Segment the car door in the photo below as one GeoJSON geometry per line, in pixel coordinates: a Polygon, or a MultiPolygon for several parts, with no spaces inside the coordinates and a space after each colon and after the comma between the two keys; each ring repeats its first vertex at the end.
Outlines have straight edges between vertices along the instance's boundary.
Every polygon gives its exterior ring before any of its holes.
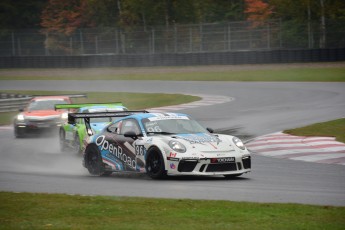
{"type": "Polygon", "coordinates": [[[140,171],[143,169],[144,165],[143,161],[138,157],[137,157],[135,145],[137,138],[129,137],[125,137],[125,133],[129,132],[133,132],[139,136],[142,135],[138,124],[135,119],[129,118],[131,119],[124,119],[115,123],[107,128],[110,135],[105,136],[105,140],[109,143],[109,152],[111,152],[112,156],[117,159],[117,162],[121,162],[123,171],[140,171]]]}

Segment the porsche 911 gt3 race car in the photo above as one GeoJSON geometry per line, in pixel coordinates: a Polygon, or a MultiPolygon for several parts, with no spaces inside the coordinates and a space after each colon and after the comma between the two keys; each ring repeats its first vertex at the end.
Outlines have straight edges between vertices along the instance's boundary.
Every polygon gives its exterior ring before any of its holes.
{"type": "MultiPolygon", "coordinates": [[[[83,157],[83,164],[92,175],[108,175],[114,172],[146,172],[151,178],[156,179],[164,178],[168,175],[201,175],[205,176],[220,175],[227,177],[235,177],[251,171],[251,156],[241,140],[234,136],[217,134],[213,134],[211,129],[206,129],[188,115],[179,113],[153,113],[133,111],[124,111],[126,112],[108,113],[80,114],[81,113],[69,114],[69,122],[72,123],[79,118],[83,118],[86,124],[86,128],[91,129],[87,119],[99,117],[111,117],[116,116],[120,118],[108,125],[100,132],[90,136],[83,157]]],[[[88,130],[88,135],[93,132],[88,130]]]]}
{"type": "MultiPolygon", "coordinates": [[[[75,123],[71,124],[65,122],[61,127],[59,131],[60,149],[63,152],[69,149],[78,154],[83,152],[85,148],[85,144],[84,140],[87,135],[86,130],[84,119],[78,119],[75,123]]],[[[115,102],[113,103],[95,103],[73,104],[58,104],[54,106],[56,110],[66,109],[71,110],[76,110],[76,113],[86,113],[105,112],[124,111],[129,110],[120,102],[115,102]]],[[[101,117],[99,118],[90,118],[89,122],[93,133],[98,133],[103,127],[115,119],[111,117],[101,117]]]]}
{"type": "Polygon", "coordinates": [[[25,109],[21,109],[19,114],[14,118],[14,133],[15,137],[20,138],[30,134],[38,134],[44,132],[51,131],[53,132],[57,130],[67,119],[67,112],[63,110],[57,111],[54,110],[54,104],[70,104],[71,100],[69,96],[39,96],[31,99],[28,105],[25,109]]]}

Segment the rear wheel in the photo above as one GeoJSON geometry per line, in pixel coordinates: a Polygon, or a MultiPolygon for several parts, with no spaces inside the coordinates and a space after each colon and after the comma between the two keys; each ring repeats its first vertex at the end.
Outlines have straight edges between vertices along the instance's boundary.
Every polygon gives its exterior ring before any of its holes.
{"type": "Polygon", "coordinates": [[[80,155],[78,154],[81,154],[81,146],[79,136],[77,132],[75,135],[73,146],[73,150],[76,154],[80,155]]]}
{"type": "Polygon", "coordinates": [[[59,133],[59,137],[60,151],[62,152],[66,152],[67,148],[65,137],[65,131],[62,129],[60,129],[59,133]]]}
{"type": "Polygon", "coordinates": [[[91,175],[100,176],[104,176],[109,175],[113,172],[107,171],[105,171],[105,170],[102,159],[101,154],[98,148],[94,145],[90,145],[86,148],[84,158],[85,162],[85,166],[88,170],[91,175]]]}
{"type": "Polygon", "coordinates": [[[163,157],[160,151],[157,147],[153,147],[149,149],[147,153],[146,164],[146,171],[149,176],[153,179],[161,179],[166,178],[167,174],[166,169],[165,171],[165,166],[163,157]]]}

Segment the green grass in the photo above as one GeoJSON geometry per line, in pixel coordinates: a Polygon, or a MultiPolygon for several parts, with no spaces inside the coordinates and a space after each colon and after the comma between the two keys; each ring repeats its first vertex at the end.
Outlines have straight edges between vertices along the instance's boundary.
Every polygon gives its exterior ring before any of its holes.
{"type": "Polygon", "coordinates": [[[88,196],[53,194],[13,193],[0,192],[0,229],[181,229],[268,229],[345,229],[345,207],[318,206],[294,204],[280,204],[219,201],[176,199],[125,198],[125,197],[88,196]]]}
{"type": "MultiPolygon", "coordinates": [[[[1,92],[14,93],[18,93],[26,95],[40,95],[73,94],[86,94],[88,98],[73,98],[73,103],[83,103],[90,102],[94,103],[111,102],[121,102],[128,108],[132,110],[136,110],[145,109],[164,106],[174,105],[191,102],[195,101],[200,100],[200,97],[188,95],[174,94],[147,93],[132,93],[110,92],[86,92],[64,91],[21,91],[7,90],[1,92]]],[[[5,113],[0,113],[0,125],[11,124],[13,118],[18,112],[7,112],[5,113]]]]}
{"type": "Polygon", "coordinates": [[[145,71],[142,73],[116,73],[116,69],[113,69],[112,74],[107,71],[102,72],[102,69],[98,72],[90,70],[88,73],[84,69],[79,72],[76,70],[72,70],[67,74],[61,74],[57,71],[53,70],[50,72],[46,70],[33,70],[32,76],[27,74],[20,76],[9,74],[10,70],[0,70],[0,80],[162,80],[185,81],[267,81],[290,82],[345,82],[345,68],[338,67],[332,68],[314,68],[291,68],[263,70],[240,70],[218,71],[188,72],[156,72],[146,73],[145,71]]]}
{"type": "Polygon", "coordinates": [[[318,123],[304,127],[284,131],[284,133],[300,136],[319,136],[336,137],[336,140],[345,143],[345,118],[344,118],[336,120],[322,123],[318,123]]]}

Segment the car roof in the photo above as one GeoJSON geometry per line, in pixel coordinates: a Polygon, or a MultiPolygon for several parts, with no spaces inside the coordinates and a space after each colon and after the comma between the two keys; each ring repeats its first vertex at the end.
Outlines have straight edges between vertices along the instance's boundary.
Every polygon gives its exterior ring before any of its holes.
{"type": "Polygon", "coordinates": [[[37,96],[33,98],[32,97],[31,101],[46,100],[63,100],[68,101],[71,99],[67,96],[37,96]]]}
{"type": "Polygon", "coordinates": [[[175,117],[179,116],[179,117],[183,116],[187,117],[191,117],[189,115],[181,113],[137,113],[139,114],[134,114],[127,117],[125,118],[134,118],[140,120],[145,118],[160,117],[164,118],[175,117]]]}
{"type": "Polygon", "coordinates": [[[94,112],[98,112],[97,110],[101,110],[101,112],[105,111],[103,110],[108,108],[113,109],[119,109],[126,110],[128,109],[124,106],[116,105],[94,105],[92,106],[86,106],[79,109],[79,112],[86,112],[88,110],[95,110],[94,112]]]}

